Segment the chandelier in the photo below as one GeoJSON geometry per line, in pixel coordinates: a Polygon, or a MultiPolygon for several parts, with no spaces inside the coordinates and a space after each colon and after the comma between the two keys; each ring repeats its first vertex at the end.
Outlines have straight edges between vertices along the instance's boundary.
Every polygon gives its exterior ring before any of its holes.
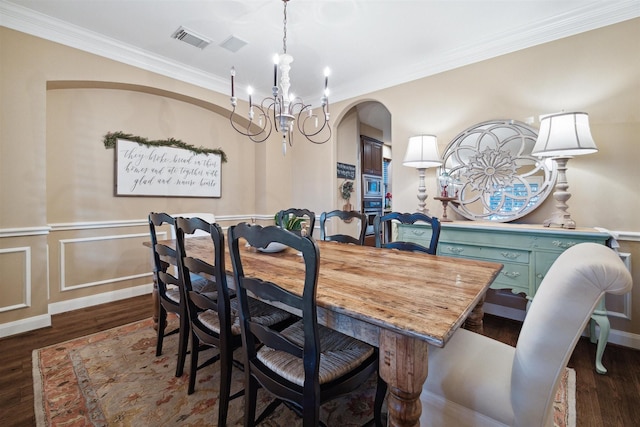
{"type": "Polygon", "coordinates": [[[266,97],[258,104],[254,103],[252,99],[253,89],[249,86],[247,90],[249,98],[248,124],[243,128],[238,125],[234,119],[236,113],[237,99],[235,95],[235,67],[231,67],[231,101],[232,111],[230,117],[231,125],[236,131],[257,143],[263,142],[268,139],[273,129],[282,135],[282,152],[286,154],[287,145],[292,146],[294,126],[297,126],[298,131],[311,142],[317,144],[323,144],[331,138],[331,129],[329,123],[328,83],[329,69],[324,69],[324,92],[321,98],[321,110],[320,114],[315,114],[311,105],[305,104],[302,99],[289,92],[290,88],[290,79],[289,74],[293,57],[287,53],[287,4],[289,0],[282,0],[284,5],[283,36],[283,53],[274,56],[272,97],[266,97]]]}

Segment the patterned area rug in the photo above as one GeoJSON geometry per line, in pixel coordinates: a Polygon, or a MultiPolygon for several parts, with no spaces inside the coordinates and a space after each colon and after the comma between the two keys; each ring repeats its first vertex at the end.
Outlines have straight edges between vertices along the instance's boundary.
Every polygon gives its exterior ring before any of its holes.
{"type": "MultiPolygon", "coordinates": [[[[217,424],[218,363],[198,371],[196,390],[191,396],[187,396],[188,373],[179,378],[174,377],[176,357],[173,350],[177,348],[177,334],[165,339],[163,356],[155,357],[155,333],[150,319],[33,351],[34,402],[38,427],[51,426],[211,426],[217,424]]],[[[359,390],[321,406],[321,418],[327,426],[361,426],[373,417],[374,377],[359,390]]],[[[559,427],[575,427],[575,399],[575,371],[568,369],[556,399],[555,425],[559,427]]],[[[260,425],[264,426],[292,427],[303,424],[295,413],[282,405],[260,425]]],[[[240,427],[243,423],[243,397],[230,402],[228,425],[240,427]]],[[[243,373],[234,368],[231,394],[242,389],[243,373]]],[[[258,413],[271,402],[270,396],[262,390],[259,392],[258,413]]],[[[213,355],[216,350],[201,352],[201,359],[213,355]]]]}

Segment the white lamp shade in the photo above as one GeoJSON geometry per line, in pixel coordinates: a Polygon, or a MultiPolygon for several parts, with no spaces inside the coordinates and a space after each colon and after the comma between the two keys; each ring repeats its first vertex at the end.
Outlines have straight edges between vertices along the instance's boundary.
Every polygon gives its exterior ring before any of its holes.
{"type": "Polygon", "coordinates": [[[442,162],[438,151],[437,140],[436,136],[432,135],[420,135],[409,138],[409,142],[402,165],[417,168],[427,168],[439,166],[443,163],[442,162]]]}
{"type": "Polygon", "coordinates": [[[594,153],[598,151],[590,131],[588,114],[580,112],[573,112],[569,113],[561,113],[548,115],[541,117],[540,131],[534,147],[531,154],[542,157],[563,157],[581,155],[594,153]]]}

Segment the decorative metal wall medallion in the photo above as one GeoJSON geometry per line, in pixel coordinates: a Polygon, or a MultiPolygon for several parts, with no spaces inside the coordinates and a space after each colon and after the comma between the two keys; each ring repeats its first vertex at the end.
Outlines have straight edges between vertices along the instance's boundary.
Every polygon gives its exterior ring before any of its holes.
{"type": "Polygon", "coordinates": [[[557,174],[555,162],[547,162],[531,155],[537,136],[537,131],[524,123],[513,120],[493,120],[474,125],[456,136],[446,148],[443,157],[443,169],[457,182],[459,203],[453,204],[452,209],[469,220],[488,220],[498,222],[508,222],[522,217],[531,212],[544,201],[553,189],[557,174]]]}

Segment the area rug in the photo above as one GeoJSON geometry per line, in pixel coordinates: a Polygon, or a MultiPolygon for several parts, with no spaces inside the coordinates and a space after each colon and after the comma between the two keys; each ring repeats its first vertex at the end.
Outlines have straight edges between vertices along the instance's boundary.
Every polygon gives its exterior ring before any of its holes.
{"type": "MultiPolygon", "coordinates": [[[[198,371],[195,394],[187,395],[188,373],[179,378],[174,377],[177,345],[177,335],[165,339],[163,356],[155,357],[155,332],[149,319],[33,351],[34,404],[38,427],[53,426],[67,427],[86,426],[213,426],[217,424],[219,371],[218,363],[198,371]]],[[[321,420],[328,426],[361,426],[373,417],[374,377],[355,392],[321,406],[321,420]]],[[[555,425],[559,427],[575,427],[575,394],[575,371],[567,370],[555,402],[555,425]]],[[[260,425],[270,427],[292,427],[302,424],[297,415],[285,406],[281,406],[260,425]]],[[[243,397],[231,401],[229,411],[228,426],[243,426],[243,397]]],[[[243,388],[243,373],[234,368],[232,394],[243,388]]],[[[258,413],[271,402],[272,398],[261,389],[258,400],[258,413]]],[[[201,353],[201,359],[215,353],[201,353]]]]}

